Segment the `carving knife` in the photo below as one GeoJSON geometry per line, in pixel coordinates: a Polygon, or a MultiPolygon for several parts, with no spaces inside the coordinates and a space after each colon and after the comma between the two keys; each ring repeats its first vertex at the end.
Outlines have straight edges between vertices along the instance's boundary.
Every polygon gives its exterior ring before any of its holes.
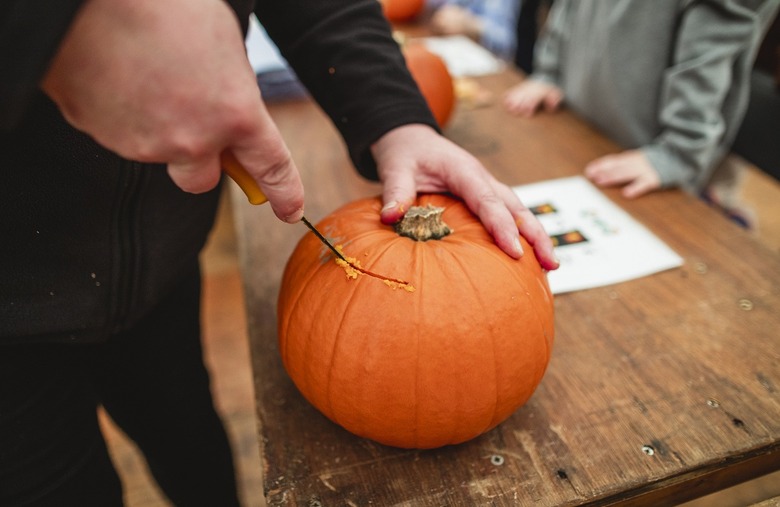
{"type": "MultiPolygon", "coordinates": [[[[221,154],[221,166],[224,173],[234,180],[245,194],[252,205],[260,205],[267,202],[267,198],[257,183],[236,158],[232,152],[226,151],[221,154]]],[[[320,233],[312,223],[307,220],[304,215],[301,219],[311,232],[340,259],[349,265],[354,267],[352,263],[347,260],[324,235],[320,233]]]]}

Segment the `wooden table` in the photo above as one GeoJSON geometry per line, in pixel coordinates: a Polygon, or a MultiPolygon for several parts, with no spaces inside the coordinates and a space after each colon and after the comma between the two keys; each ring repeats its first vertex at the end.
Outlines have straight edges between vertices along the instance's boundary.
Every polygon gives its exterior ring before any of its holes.
{"type": "MultiPolygon", "coordinates": [[[[615,190],[605,193],[685,258],[684,267],[617,285],[561,295],[556,298],[556,341],[550,368],[532,399],[498,428],[465,444],[430,451],[398,450],[355,437],[323,417],[301,397],[285,373],[277,349],[275,305],[284,264],[306,227],[276,221],[269,206],[250,207],[234,186],[233,199],[239,237],[265,474],[268,505],[353,506],[612,505],[661,505],[684,501],[780,469],[780,258],[698,200],[678,191],[664,191],[633,201],[623,200],[615,190]]],[[[508,116],[497,101],[490,107],[471,109],[461,106],[444,134],[477,155],[501,180],[513,185],[578,174],[587,161],[618,148],[566,111],[525,120],[508,116]]],[[[315,222],[347,201],[380,192],[379,185],[361,180],[350,167],[341,139],[313,103],[302,101],[271,106],[272,112],[300,168],[307,191],[307,217],[315,222]]],[[[498,94],[520,78],[511,72],[478,79],[498,94]]]]}

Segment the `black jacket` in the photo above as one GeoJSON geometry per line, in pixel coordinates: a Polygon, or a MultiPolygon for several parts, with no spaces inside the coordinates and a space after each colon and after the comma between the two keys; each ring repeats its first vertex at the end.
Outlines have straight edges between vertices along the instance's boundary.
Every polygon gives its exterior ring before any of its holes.
{"type": "MultiPolygon", "coordinates": [[[[39,341],[99,341],[134,324],[198,263],[198,256],[213,223],[219,190],[195,196],[181,191],[172,183],[163,167],[125,160],[100,146],[65,122],[55,105],[39,91],[37,84],[81,2],[76,0],[5,0],[0,7],[0,274],[0,342],[39,341]]],[[[368,178],[377,177],[369,149],[370,144],[393,127],[409,123],[436,124],[405,66],[376,0],[260,0],[255,10],[260,20],[302,80],[342,134],[357,169],[368,178]]],[[[244,23],[252,9],[252,2],[237,0],[230,2],[244,23]]]]}

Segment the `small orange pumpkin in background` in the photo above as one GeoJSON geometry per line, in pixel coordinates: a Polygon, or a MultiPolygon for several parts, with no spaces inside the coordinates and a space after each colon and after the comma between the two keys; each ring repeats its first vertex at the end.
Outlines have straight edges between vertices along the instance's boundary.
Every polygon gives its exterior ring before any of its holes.
{"type": "Polygon", "coordinates": [[[402,45],[402,51],[405,57],[408,68],[426,100],[439,126],[443,128],[447,125],[455,106],[456,100],[453,80],[442,58],[427,49],[423,43],[417,42],[409,42],[402,45]]]}
{"type": "Polygon", "coordinates": [[[382,6],[382,9],[385,16],[390,22],[404,22],[409,21],[416,17],[422,10],[424,6],[425,0],[379,0],[382,6]]]}
{"type": "Polygon", "coordinates": [[[299,242],[285,268],[278,304],[279,350],[287,372],[305,398],[328,418],[355,434],[388,445],[405,448],[432,448],[467,441],[497,426],[528,400],[541,380],[549,361],[553,342],[553,299],[544,273],[527,244],[523,243],[527,255],[516,261],[501,251],[479,221],[462,202],[446,195],[421,195],[399,228],[380,223],[381,197],[369,198],[346,204],[316,225],[352,261],[370,271],[408,282],[407,287],[345,270],[313,234],[306,234],[299,242]],[[419,241],[401,234],[417,237],[433,231],[431,239],[419,241]]]}

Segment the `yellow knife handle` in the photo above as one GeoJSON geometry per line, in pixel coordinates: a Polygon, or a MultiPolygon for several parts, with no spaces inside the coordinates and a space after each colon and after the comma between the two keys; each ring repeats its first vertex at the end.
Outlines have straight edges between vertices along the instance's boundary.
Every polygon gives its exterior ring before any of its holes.
{"type": "Polygon", "coordinates": [[[246,195],[250,203],[255,205],[259,205],[267,202],[267,198],[257,183],[253,178],[236,158],[232,152],[228,151],[223,151],[220,157],[222,170],[236,183],[246,195]]]}

